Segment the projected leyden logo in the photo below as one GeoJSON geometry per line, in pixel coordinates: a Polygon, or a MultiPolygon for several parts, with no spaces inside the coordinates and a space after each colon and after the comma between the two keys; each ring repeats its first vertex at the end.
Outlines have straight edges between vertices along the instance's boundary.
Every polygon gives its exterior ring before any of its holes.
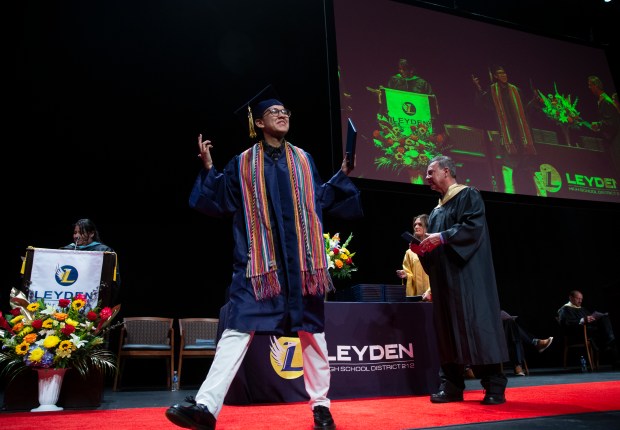
{"type": "Polygon", "coordinates": [[[611,195],[616,196],[620,195],[620,191],[616,179],[607,177],[591,176],[576,173],[568,172],[561,175],[555,167],[549,164],[542,164],[539,171],[536,172],[537,182],[543,189],[550,193],[558,192],[562,188],[563,184],[562,176],[564,176],[566,186],[568,191],[601,195],[611,195]]]}
{"type": "Polygon", "coordinates": [[[548,164],[540,164],[540,169],[536,174],[538,181],[537,181],[543,188],[546,192],[553,193],[557,192],[561,189],[562,185],[561,175],[552,165],[548,164]]]}
{"type": "Polygon", "coordinates": [[[69,265],[62,266],[57,266],[55,274],[55,278],[57,283],[62,286],[68,286],[72,285],[77,281],[78,277],[78,273],[77,269],[73,266],[69,265]]]}
{"type": "Polygon", "coordinates": [[[278,375],[284,379],[295,379],[303,375],[303,360],[299,338],[293,337],[283,337],[277,338],[271,335],[270,342],[270,361],[273,368],[278,375]]]}
{"type": "Polygon", "coordinates": [[[416,107],[413,103],[409,102],[405,102],[402,106],[403,113],[406,115],[415,116],[417,111],[416,107]]]}

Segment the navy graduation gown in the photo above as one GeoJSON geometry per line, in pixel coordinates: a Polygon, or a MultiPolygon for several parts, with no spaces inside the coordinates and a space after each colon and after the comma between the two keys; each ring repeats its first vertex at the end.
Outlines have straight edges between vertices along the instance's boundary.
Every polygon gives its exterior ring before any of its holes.
{"type": "MultiPolygon", "coordinates": [[[[265,155],[264,171],[268,204],[273,233],[279,279],[282,289],[278,296],[258,301],[255,297],[251,282],[246,276],[246,268],[248,260],[248,245],[239,177],[239,156],[234,157],[221,173],[214,167],[208,171],[202,169],[196,180],[189,199],[189,206],[207,215],[219,217],[232,216],[232,224],[234,244],[232,281],[229,290],[228,313],[226,317],[226,328],[247,331],[278,334],[294,333],[301,330],[313,333],[324,332],[324,295],[302,295],[301,280],[292,194],[286,157],[282,155],[277,160],[265,155]]],[[[315,186],[314,197],[317,214],[322,224],[322,211],[346,219],[359,218],[362,214],[359,192],[348,176],[339,170],[327,183],[323,183],[318,174],[314,161],[310,158],[315,186]]]]}

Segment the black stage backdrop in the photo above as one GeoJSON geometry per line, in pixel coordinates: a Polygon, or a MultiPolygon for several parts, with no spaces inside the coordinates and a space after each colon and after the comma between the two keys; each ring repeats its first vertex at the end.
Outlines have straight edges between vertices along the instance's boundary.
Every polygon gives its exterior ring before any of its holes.
{"type": "MultiPolygon", "coordinates": [[[[3,66],[10,73],[2,95],[5,107],[3,189],[4,233],[0,290],[0,309],[6,313],[10,288],[19,286],[19,268],[27,246],[55,248],[72,242],[72,223],[83,216],[95,220],[104,242],[117,250],[122,278],[122,316],[217,317],[231,274],[230,220],[208,218],[189,209],[186,200],[200,165],[195,144],[199,132],[213,141],[215,162],[220,168],[235,154],[248,146],[245,118],[232,112],[270,82],[293,112],[289,140],[307,149],[315,158],[324,179],[328,179],[342,159],[331,143],[341,130],[333,122],[333,100],[337,100],[324,11],[332,4],[314,0],[284,1],[165,0],[88,2],[72,1],[16,2],[5,16],[9,23],[3,66]]],[[[554,313],[566,300],[569,289],[582,289],[587,307],[619,315],[618,244],[620,240],[619,205],[499,195],[485,192],[499,291],[503,307],[541,337],[554,334],[554,313]]],[[[329,233],[355,234],[350,246],[359,270],[341,288],[360,283],[398,283],[395,273],[407,248],[399,233],[410,228],[413,215],[432,210],[438,196],[426,188],[361,180],[366,218],[352,223],[326,218],[324,227],[329,233]]],[[[445,2],[456,10],[534,26],[556,34],[608,43],[618,16],[585,10],[586,1],[550,2],[563,7],[546,14],[517,2],[445,2]]],[[[534,356],[529,364],[560,364],[559,355],[534,356]]],[[[618,76],[618,45],[607,50],[614,76],[618,76]]]]}

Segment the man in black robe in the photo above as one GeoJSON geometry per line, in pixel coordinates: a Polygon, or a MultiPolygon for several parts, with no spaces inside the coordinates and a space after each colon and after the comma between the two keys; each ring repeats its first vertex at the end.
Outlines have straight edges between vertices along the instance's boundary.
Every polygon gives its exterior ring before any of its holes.
{"type": "Polygon", "coordinates": [[[482,404],[493,405],[504,403],[507,380],[501,369],[501,363],[508,361],[508,353],[502,323],[484,203],[478,190],[457,183],[455,162],[450,158],[443,155],[431,159],[427,169],[426,180],[430,187],[441,194],[438,206],[433,209],[429,217],[428,236],[418,245],[412,244],[410,249],[419,255],[424,269],[428,273],[433,290],[434,321],[441,364],[439,392],[431,395],[431,403],[441,403],[463,401],[465,365],[469,364],[485,389],[485,395],[482,404]]]}
{"type": "Polygon", "coordinates": [[[583,336],[583,325],[586,325],[587,334],[596,349],[610,354],[614,368],[620,368],[620,354],[610,318],[607,313],[596,312],[592,313],[587,309],[582,306],[583,294],[577,290],[572,290],[569,295],[569,301],[558,310],[558,316],[560,324],[566,335],[574,337],[579,336],[583,336]]]}

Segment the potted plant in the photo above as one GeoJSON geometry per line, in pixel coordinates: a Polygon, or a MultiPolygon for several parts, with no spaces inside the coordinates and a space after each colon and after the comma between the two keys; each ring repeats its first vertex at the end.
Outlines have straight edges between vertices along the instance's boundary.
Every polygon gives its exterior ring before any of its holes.
{"type": "Polygon", "coordinates": [[[0,314],[0,376],[7,376],[12,379],[21,372],[30,368],[38,371],[39,381],[39,400],[42,406],[46,403],[50,406],[41,410],[60,410],[54,406],[58,396],[42,400],[41,378],[57,382],[59,391],[65,371],[70,368],[76,370],[83,378],[94,368],[104,373],[113,372],[116,366],[115,354],[105,348],[105,333],[112,328],[110,324],[120,309],[120,306],[88,309],[86,297],[82,294],[77,294],[71,299],[59,299],[57,306],[46,304],[43,299],[29,303],[21,292],[13,290],[11,300],[12,310],[6,315],[0,314]]]}

